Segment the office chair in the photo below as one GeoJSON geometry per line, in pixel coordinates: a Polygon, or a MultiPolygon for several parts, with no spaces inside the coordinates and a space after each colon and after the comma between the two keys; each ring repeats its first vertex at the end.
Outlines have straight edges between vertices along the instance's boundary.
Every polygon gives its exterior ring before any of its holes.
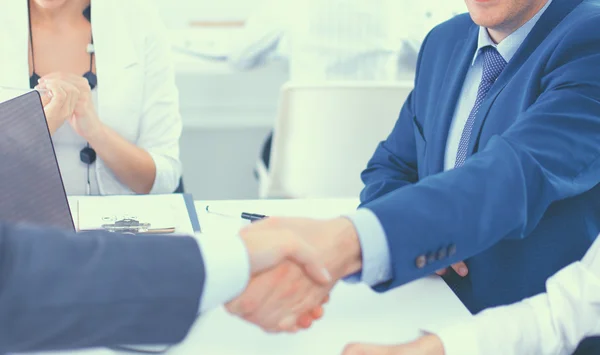
{"type": "Polygon", "coordinates": [[[259,197],[264,198],[315,198],[354,197],[358,196],[363,186],[359,177],[379,142],[385,139],[392,130],[403,104],[413,87],[413,82],[349,82],[348,81],[306,84],[292,83],[285,84],[281,92],[278,116],[276,121],[270,156],[270,166],[268,170],[260,158],[256,170],[259,177],[259,197]]]}
{"type": "Polygon", "coordinates": [[[183,179],[181,176],[179,183],[179,184],[174,193],[179,193],[183,194],[184,192],[184,186],[183,179]]]}

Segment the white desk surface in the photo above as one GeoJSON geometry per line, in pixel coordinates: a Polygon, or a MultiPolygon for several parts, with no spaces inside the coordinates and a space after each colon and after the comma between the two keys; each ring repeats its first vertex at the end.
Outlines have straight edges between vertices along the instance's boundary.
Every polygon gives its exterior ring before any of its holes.
{"type": "MultiPolygon", "coordinates": [[[[417,281],[383,294],[376,294],[365,286],[340,284],[334,288],[323,319],[313,325],[312,329],[293,335],[269,335],[257,328],[227,314],[221,307],[201,316],[184,342],[171,348],[168,355],[189,355],[193,354],[212,355],[262,355],[266,354],[297,355],[305,354],[339,355],[346,343],[353,342],[397,343],[411,340],[418,336],[421,329],[448,325],[459,319],[470,317],[470,314],[443,281],[435,276],[417,281]]],[[[206,205],[210,205],[212,209],[227,213],[249,212],[283,216],[330,217],[352,212],[359,202],[355,199],[309,200],[213,201],[195,202],[203,233],[218,233],[231,238],[244,223],[236,218],[229,218],[205,212],[206,205]]],[[[94,350],[76,353],[79,355],[106,355],[115,353],[108,350],[94,350]]]]}

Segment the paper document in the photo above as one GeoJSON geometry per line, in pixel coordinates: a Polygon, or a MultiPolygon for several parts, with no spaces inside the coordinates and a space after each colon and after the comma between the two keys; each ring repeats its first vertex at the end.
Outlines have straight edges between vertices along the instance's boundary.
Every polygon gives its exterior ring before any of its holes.
{"type": "Polygon", "coordinates": [[[180,235],[193,235],[194,231],[183,195],[175,194],[163,195],[109,196],[85,196],[69,197],[69,202],[77,231],[104,230],[119,232],[166,234],[174,233],[180,235]]]}

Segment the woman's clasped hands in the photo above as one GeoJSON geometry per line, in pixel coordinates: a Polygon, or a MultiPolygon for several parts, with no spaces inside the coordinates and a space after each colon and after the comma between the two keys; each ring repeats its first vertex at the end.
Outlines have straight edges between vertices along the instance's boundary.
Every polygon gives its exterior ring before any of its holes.
{"type": "Polygon", "coordinates": [[[100,131],[103,126],[96,112],[92,98],[91,88],[88,82],[84,77],[65,73],[52,73],[42,77],[35,89],[41,91],[42,103],[46,116],[50,133],[53,134],[66,122],[72,127],[77,134],[86,139],[100,131]]]}

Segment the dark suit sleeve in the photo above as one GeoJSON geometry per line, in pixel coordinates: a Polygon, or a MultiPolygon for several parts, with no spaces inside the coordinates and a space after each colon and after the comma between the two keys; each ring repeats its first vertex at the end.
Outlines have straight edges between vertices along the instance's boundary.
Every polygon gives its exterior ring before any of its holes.
{"type": "MultiPolygon", "coordinates": [[[[534,229],[553,202],[575,196],[591,189],[600,182],[600,61],[600,32],[596,30],[597,20],[583,24],[566,35],[547,63],[547,70],[540,78],[540,95],[535,103],[523,112],[514,124],[500,136],[493,137],[481,151],[470,158],[463,167],[425,178],[418,182],[389,193],[375,200],[370,200],[364,205],[377,215],[385,230],[392,257],[393,279],[377,288],[383,290],[431,274],[436,270],[479,253],[503,239],[524,238],[534,229]],[[454,256],[419,269],[415,265],[415,258],[446,247],[451,243],[456,245],[456,252],[454,256]]],[[[406,150],[400,142],[396,147],[388,145],[390,156],[380,160],[406,160],[406,150]]],[[[399,176],[406,174],[400,169],[399,176]]],[[[402,132],[395,132],[402,138],[402,132]]]]}
{"type": "Polygon", "coordinates": [[[167,344],[179,342],[184,338],[195,319],[204,282],[204,268],[198,245],[194,239],[189,237],[137,236],[122,236],[101,232],[78,234],[32,227],[0,224],[0,353],[66,349],[124,344],[167,344]]]}
{"type": "MultiPolygon", "coordinates": [[[[418,177],[416,143],[414,132],[414,98],[415,92],[413,91],[406,100],[402,108],[398,119],[392,132],[387,139],[379,144],[373,156],[361,176],[365,187],[361,193],[361,206],[391,192],[403,187],[418,182],[418,177]]],[[[421,60],[421,49],[417,63],[417,72],[415,84],[418,80],[421,60]]],[[[426,37],[422,46],[428,41],[426,37]]]]}

